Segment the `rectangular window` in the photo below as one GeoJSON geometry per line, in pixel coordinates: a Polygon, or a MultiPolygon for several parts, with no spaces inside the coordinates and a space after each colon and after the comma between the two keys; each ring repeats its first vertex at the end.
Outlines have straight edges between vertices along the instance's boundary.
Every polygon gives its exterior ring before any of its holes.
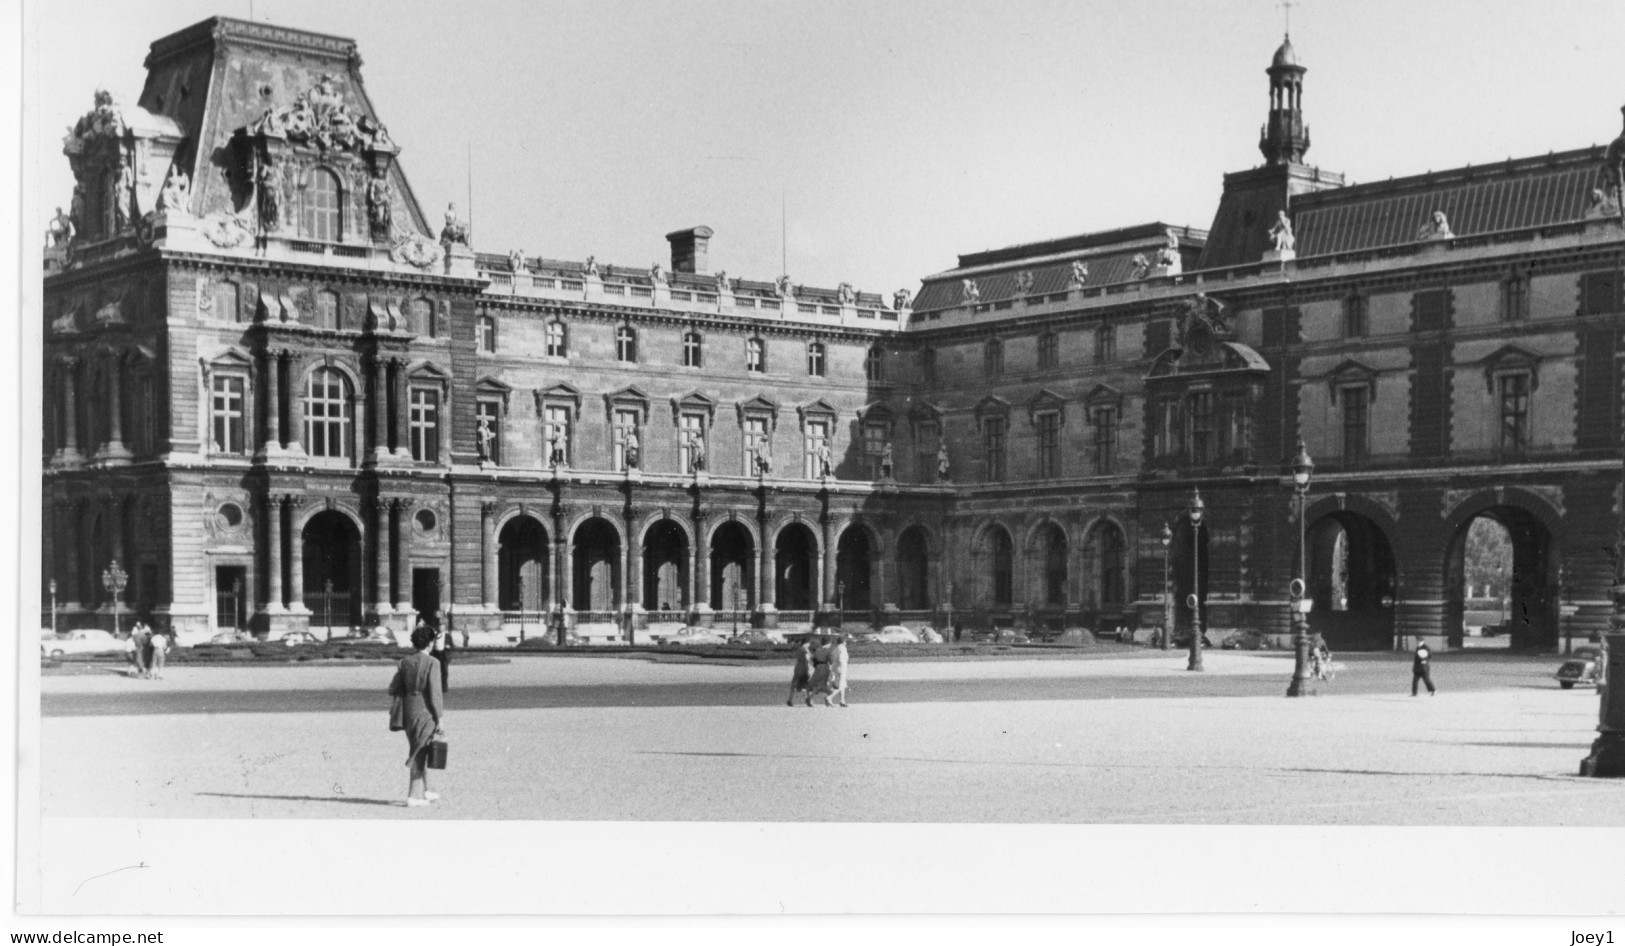
{"type": "Polygon", "coordinates": [[[1038,339],[1038,368],[1044,370],[1056,368],[1059,363],[1059,338],[1055,333],[1044,333],[1038,339]]]}
{"type": "Polygon", "coordinates": [[[555,321],[547,324],[545,332],[545,354],[549,357],[563,358],[567,356],[567,342],[564,324],[555,321]]]}
{"type": "Polygon", "coordinates": [[[1414,324],[1414,331],[1420,332],[1444,330],[1447,326],[1451,291],[1442,289],[1417,292],[1413,300],[1414,324]]]}
{"type": "Polygon", "coordinates": [[[628,469],[629,449],[633,447],[640,447],[638,428],[638,410],[618,409],[614,413],[613,470],[624,471],[628,469]]]}
{"type": "Polygon", "coordinates": [[[983,422],[983,443],[986,460],[987,479],[991,482],[1002,482],[1006,475],[1006,419],[1002,417],[988,417],[983,422]]]}
{"type": "Polygon", "coordinates": [[[1156,401],[1153,417],[1154,431],[1153,452],[1156,459],[1171,460],[1177,458],[1179,447],[1179,432],[1180,426],[1178,401],[1172,397],[1166,397],[1156,401]]]}
{"type": "Polygon", "coordinates": [[[571,465],[571,435],[570,408],[563,406],[550,406],[545,409],[544,424],[544,433],[551,465],[571,465]]]}
{"type": "Polygon", "coordinates": [[[1003,349],[1002,342],[996,338],[987,342],[984,349],[984,373],[989,377],[997,377],[1002,374],[1003,364],[1003,349]]]}
{"type": "Polygon", "coordinates": [[[759,461],[765,455],[768,445],[768,418],[759,416],[744,418],[744,453],[743,457],[744,475],[751,476],[756,475],[759,469],[759,461]]]}
{"type": "Polygon", "coordinates": [[[1357,293],[1347,296],[1343,301],[1343,337],[1348,338],[1364,338],[1367,334],[1368,298],[1357,293]]]}
{"type": "MultiPolygon", "coordinates": [[[[805,427],[804,476],[809,479],[819,479],[823,474],[824,451],[829,445],[829,422],[825,420],[807,420],[805,427]]],[[[829,461],[833,464],[833,458],[829,461]]]]}
{"type": "Polygon", "coordinates": [[[500,401],[483,399],[477,402],[476,426],[477,446],[480,457],[483,461],[499,466],[502,462],[502,447],[500,401]]]}
{"type": "Polygon", "coordinates": [[[935,384],[937,380],[937,366],[936,353],[934,349],[927,348],[920,351],[920,358],[921,374],[922,382],[926,384],[935,384]]]}
{"type": "Polygon", "coordinates": [[[1505,280],[1502,285],[1502,295],[1503,299],[1502,312],[1504,320],[1511,322],[1523,321],[1528,318],[1528,299],[1529,287],[1527,279],[1515,275],[1505,280]]]}
{"type": "Polygon", "coordinates": [[[217,375],[212,380],[212,440],[214,453],[239,455],[245,452],[244,406],[245,400],[245,379],[237,376],[217,375]]]}
{"type": "Polygon", "coordinates": [[[476,326],[476,343],[477,351],[482,353],[491,354],[496,351],[495,334],[495,326],[494,319],[488,316],[482,316],[477,319],[476,326]]]}
{"type": "Polygon", "coordinates": [[[871,478],[879,480],[882,476],[882,468],[888,443],[888,429],[885,423],[871,423],[864,426],[864,447],[871,478]]]}
{"type": "Polygon", "coordinates": [[[1110,363],[1116,360],[1116,333],[1115,326],[1110,324],[1103,324],[1097,327],[1095,335],[1095,363],[1100,364],[1110,363]]]}
{"type": "Polygon", "coordinates": [[[885,360],[884,351],[878,347],[870,349],[866,356],[865,363],[866,380],[873,383],[880,383],[885,381],[885,360]]]}
{"type": "Polygon", "coordinates": [[[1343,460],[1346,465],[1358,464],[1367,458],[1369,439],[1369,387],[1359,386],[1343,388],[1340,394],[1343,400],[1343,460]]]}
{"type": "Polygon", "coordinates": [[[1524,454],[1528,446],[1529,375],[1519,373],[1503,375],[1498,378],[1500,403],[1500,450],[1502,455],[1508,457],[1518,457],[1524,454]]]}
{"type": "Polygon", "coordinates": [[[1056,413],[1045,413],[1037,416],[1038,455],[1038,478],[1051,479],[1060,477],[1060,416],[1056,413]]]}
{"type": "Polygon", "coordinates": [[[929,484],[936,481],[937,450],[941,441],[940,427],[936,422],[923,422],[918,425],[916,436],[916,469],[918,483],[929,484]]]}
{"type": "Polygon", "coordinates": [[[688,367],[698,368],[703,366],[703,352],[701,336],[697,333],[690,332],[683,335],[683,366],[688,367]]]}
{"type": "Polygon", "coordinates": [[[439,462],[438,424],[439,390],[417,388],[410,391],[409,431],[410,435],[410,448],[413,459],[420,462],[439,462]]]}
{"type": "Polygon", "coordinates": [[[1102,475],[1114,472],[1118,436],[1116,408],[1111,407],[1095,407],[1092,414],[1094,441],[1094,457],[1093,469],[1096,474],[1102,475]]]}
{"type": "Polygon", "coordinates": [[[761,372],[765,371],[764,349],[762,339],[747,339],[746,346],[746,370],[752,372],[761,372]]]}
{"type": "Polygon", "coordinates": [[[680,417],[679,442],[681,473],[696,473],[696,461],[701,455],[704,434],[705,414],[697,412],[684,412],[680,417]]]}
{"type": "Polygon", "coordinates": [[[1193,465],[1205,465],[1214,461],[1214,431],[1213,394],[1209,391],[1200,391],[1189,394],[1189,439],[1188,462],[1193,465]]]}

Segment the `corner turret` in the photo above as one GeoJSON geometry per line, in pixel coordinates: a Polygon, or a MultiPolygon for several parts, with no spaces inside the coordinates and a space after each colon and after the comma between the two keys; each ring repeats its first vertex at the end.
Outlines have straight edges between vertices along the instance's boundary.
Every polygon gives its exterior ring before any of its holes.
{"type": "Polygon", "coordinates": [[[1307,69],[1299,64],[1289,34],[1275,53],[1270,67],[1266,70],[1270,78],[1270,94],[1271,106],[1267,123],[1261,130],[1260,149],[1269,165],[1300,164],[1310,144],[1308,129],[1303,120],[1302,105],[1302,79],[1307,69]]]}

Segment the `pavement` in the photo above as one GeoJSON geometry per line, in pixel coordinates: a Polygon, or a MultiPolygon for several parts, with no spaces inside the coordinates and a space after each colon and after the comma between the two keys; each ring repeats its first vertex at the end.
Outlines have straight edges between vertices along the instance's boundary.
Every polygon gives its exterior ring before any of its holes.
{"type": "Polygon", "coordinates": [[[1208,652],[1204,674],[1189,673],[1177,653],[1133,658],[854,662],[850,708],[784,706],[789,665],[535,656],[454,666],[446,716],[451,766],[431,779],[443,798],[427,809],[405,809],[404,739],[386,730],[388,663],[170,668],[162,681],[135,680],[103,667],[41,678],[41,813],[47,817],[166,818],[298,818],[1077,823],[1088,824],[1587,826],[1625,824],[1625,783],[1580,779],[1575,773],[1594,736],[1598,702],[1593,691],[1557,689],[1554,658],[1483,657],[1435,660],[1436,697],[1409,695],[1409,660],[1391,655],[1351,655],[1313,699],[1284,699],[1292,661],[1280,653],[1208,652]]]}

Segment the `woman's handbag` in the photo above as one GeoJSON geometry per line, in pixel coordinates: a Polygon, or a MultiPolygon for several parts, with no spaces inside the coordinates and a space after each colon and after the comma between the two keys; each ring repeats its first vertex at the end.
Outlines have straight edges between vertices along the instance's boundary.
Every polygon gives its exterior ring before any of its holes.
{"type": "Polygon", "coordinates": [[[442,770],[446,768],[448,753],[448,745],[442,738],[434,738],[429,744],[427,750],[427,767],[431,769],[442,770]]]}
{"type": "Polygon", "coordinates": [[[404,731],[404,698],[398,694],[392,696],[389,720],[390,731],[404,731]]]}

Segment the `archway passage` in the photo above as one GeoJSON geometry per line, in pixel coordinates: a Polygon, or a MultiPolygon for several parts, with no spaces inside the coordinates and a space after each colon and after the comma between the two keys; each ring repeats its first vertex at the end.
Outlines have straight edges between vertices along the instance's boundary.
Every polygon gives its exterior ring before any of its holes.
{"type": "Polygon", "coordinates": [[[1014,596],[1013,564],[1014,556],[1014,545],[1011,536],[1002,526],[996,526],[989,531],[988,539],[991,570],[990,580],[991,602],[995,608],[1008,608],[1013,604],[1014,596]]]}
{"type": "Polygon", "coordinates": [[[688,607],[688,537],[682,526],[671,520],[662,520],[650,527],[644,538],[643,563],[643,607],[649,612],[686,611],[688,607]]]}
{"type": "Polygon", "coordinates": [[[310,612],[312,626],[359,626],[361,601],[357,591],[361,586],[361,557],[359,529],[346,515],[335,511],[324,511],[313,516],[305,525],[302,534],[303,600],[310,612]]]}
{"type": "Polygon", "coordinates": [[[712,535],[710,586],[712,606],[717,611],[749,611],[755,608],[754,581],[754,543],[748,528],[736,522],[727,522],[718,528],[712,535]]]}
{"type": "Polygon", "coordinates": [[[542,612],[548,609],[551,601],[550,557],[547,531],[541,523],[528,515],[520,515],[505,524],[498,537],[499,553],[499,583],[498,594],[499,608],[504,611],[542,612]]]}
{"type": "Polygon", "coordinates": [[[922,611],[931,607],[929,584],[930,560],[929,543],[924,529],[919,526],[912,526],[899,537],[897,549],[898,598],[901,609],[907,611],[922,611]]]}
{"type": "Polygon", "coordinates": [[[866,529],[855,525],[847,528],[842,534],[837,544],[837,592],[842,610],[849,611],[871,610],[871,597],[872,545],[866,529]]]}
{"type": "Polygon", "coordinates": [[[810,528],[800,523],[793,523],[780,531],[775,543],[775,601],[781,610],[811,610],[815,607],[816,587],[816,541],[810,528]]]}
{"type": "Polygon", "coordinates": [[[1394,555],[1386,537],[1376,523],[1362,515],[1344,510],[1324,515],[1309,527],[1306,534],[1306,592],[1313,602],[1308,624],[1310,633],[1320,635],[1333,650],[1379,650],[1391,648],[1394,634],[1394,601],[1397,587],[1394,555]]]}
{"type": "Polygon", "coordinates": [[[1535,515],[1517,506],[1502,505],[1483,510],[1461,525],[1452,537],[1446,556],[1444,575],[1446,608],[1444,633],[1453,645],[1473,647],[1505,647],[1518,650],[1556,648],[1559,638],[1559,592],[1556,573],[1558,557],[1550,531],[1535,515]]]}
{"type": "Polygon", "coordinates": [[[1033,590],[1036,604],[1042,609],[1051,610],[1065,607],[1068,599],[1067,589],[1068,571],[1068,543],[1064,532],[1056,523],[1047,523],[1041,527],[1034,536],[1030,552],[1036,586],[1033,590]]]}
{"type": "Polygon", "coordinates": [[[1127,599],[1125,585],[1125,566],[1126,544],[1122,529],[1114,522],[1102,521],[1090,531],[1087,548],[1094,581],[1094,603],[1099,612],[1113,614],[1121,611],[1127,599]]]}
{"type": "Polygon", "coordinates": [[[577,611],[608,612],[615,610],[621,602],[621,560],[619,535],[611,523],[601,518],[586,519],[576,530],[572,549],[573,571],[572,605],[577,611]]]}

